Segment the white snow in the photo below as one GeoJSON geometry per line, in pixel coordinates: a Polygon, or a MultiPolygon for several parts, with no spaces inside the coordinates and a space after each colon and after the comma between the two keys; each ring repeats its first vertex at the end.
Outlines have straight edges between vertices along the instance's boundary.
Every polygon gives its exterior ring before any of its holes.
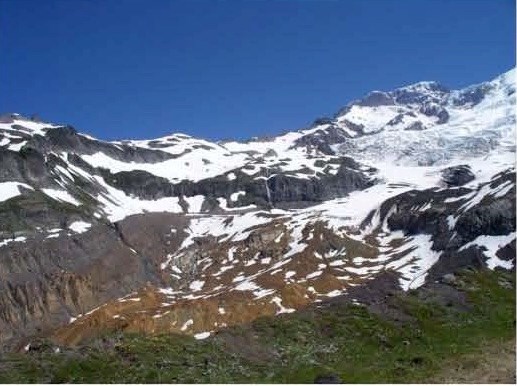
{"type": "Polygon", "coordinates": [[[194,323],[192,319],[190,319],[188,320],[184,323],[180,329],[182,331],[186,331],[189,327],[193,325],[194,323]]]}
{"type": "Polygon", "coordinates": [[[76,221],[72,223],[71,223],[68,228],[78,234],[86,232],[91,226],[91,224],[83,221],[76,221]]]}
{"type": "Polygon", "coordinates": [[[14,118],[12,123],[0,123],[0,130],[13,130],[13,135],[17,131],[20,131],[25,134],[32,135],[30,136],[39,135],[44,136],[49,128],[50,129],[59,127],[61,126],[45,122],[37,122],[26,119],[18,115],[18,118],[14,118]],[[11,126],[17,125],[16,131],[11,126]]]}
{"type": "Polygon", "coordinates": [[[363,124],[365,132],[381,131],[376,134],[353,138],[346,144],[347,155],[359,160],[370,160],[387,161],[391,164],[399,164],[430,165],[436,163],[446,163],[455,158],[476,157],[485,155],[499,145],[504,149],[515,149],[515,94],[509,95],[509,89],[515,90],[515,84],[505,74],[489,83],[493,88],[479,104],[470,108],[455,105],[453,100],[461,91],[453,91],[447,100],[445,106],[450,116],[446,124],[437,124],[435,117],[428,117],[418,111],[419,106],[405,106],[399,105],[374,107],[354,106],[345,114],[338,119],[339,122],[350,121],[357,124],[363,124]],[[401,112],[405,114],[416,114],[416,119],[406,115],[404,123],[394,126],[383,126],[401,112]],[[411,121],[420,121],[427,129],[420,131],[406,131],[405,129],[411,121]]]}
{"type": "Polygon", "coordinates": [[[264,297],[268,296],[276,292],[276,290],[272,289],[261,289],[253,292],[254,296],[255,296],[254,299],[260,299],[264,297]]]}
{"type": "Polygon", "coordinates": [[[130,301],[135,302],[140,302],[141,300],[140,296],[135,298],[125,298],[118,300],[121,302],[126,302],[130,301]]]}
{"type": "Polygon", "coordinates": [[[450,230],[454,229],[457,219],[457,218],[451,215],[449,215],[448,217],[447,215],[447,220],[448,226],[450,230]]]}
{"type": "Polygon", "coordinates": [[[335,297],[340,295],[343,294],[343,291],[339,290],[334,290],[329,292],[325,294],[324,295],[324,296],[331,297],[335,297]]]}
{"type": "Polygon", "coordinates": [[[194,338],[197,340],[202,340],[208,338],[211,334],[211,332],[202,332],[194,335],[194,338]]]}
{"type": "Polygon", "coordinates": [[[237,250],[237,246],[236,248],[235,246],[228,249],[228,261],[231,262],[234,260],[234,254],[237,250]]]}
{"type": "Polygon", "coordinates": [[[30,190],[33,190],[33,188],[26,184],[17,182],[1,182],[0,185],[0,202],[5,201],[9,199],[17,196],[21,194],[20,187],[23,187],[30,190]]]}
{"type": "Polygon", "coordinates": [[[194,151],[187,152],[177,158],[166,160],[162,162],[152,163],[142,163],[121,161],[113,158],[101,152],[98,152],[91,155],[82,155],[81,158],[94,167],[103,167],[108,169],[113,173],[125,171],[140,170],[148,172],[156,176],[165,178],[173,182],[178,182],[182,180],[188,180],[196,182],[207,178],[211,178],[223,174],[227,171],[235,168],[235,165],[241,164],[246,160],[246,155],[242,154],[234,154],[230,156],[226,150],[217,145],[209,143],[207,146],[214,147],[210,150],[202,148],[198,148],[194,151]],[[206,164],[203,159],[207,160],[210,162],[206,164]]]}
{"type": "Polygon", "coordinates": [[[205,281],[195,280],[190,283],[189,288],[194,292],[200,291],[203,287],[205,283],[205,281]]]}
{"type": "Polygon", "coordinates": [[[243,281],[235,287],[235,290],[242,291],[254,291],[261,288],[258,285],[252,281],[243,281]]]}
{"type": "Polygon", "coordinates": [[[218,272],[214,273],[213,276],[216,277],[220,276],[223,273],[236,267],[233,265],[229,265],[227,266],[221,266],[218,272]]]}
{"type": "Polygon", "coordinates": [[[65,190],[54,189],[50,188],[43,188],[45,189],[41,189],[45,194],[55,200],[69,203],[73,205],[77,206],[81,205],[81,203],[65,190]]]}
{"type": "Polygon", "coordinates": [[[28,239],[27,238],[23,236],[19,236],[14,238],[1,241],[0,242],[0,247],[8,244],[14,242],[24,242],[28,239]]]}
{"type": "MultiPolygon", "coordinates": [[[[399,254],[403,254],[403,257],[399,257],[383,266],[389,269],[394,269],[401,273],[400,284],[404,290],[416,288],[420,286],[424,283],[427,272],[438,260],[441,252],[431,250],[432,244],[431,235],[414,235],[407,239],[405,243],[388,254],[388,255],[399,254]]],[[[381,253],[380,258],[384,257],[381,253]]]]}
{"type": "Polygon", "coordinates": [[[104,211],[109,214],[108,218],[113,222],[119,221],[128,216],[135,214],[147,212],[163,212],[182,213],[183,211],[179,203],[179,197],[165,197],[155,200],[144,200],[134,197],[128,196],[123,192],[112,187],[104,182],[102,178],[98,176],[93,176],[94,180],[108,192],[99,194],[97,198],[104,206],[104,211]]]}
{"type": "Polygon", "coordinates": [[[256,216],[259,212],[251,212],[238,215],[217,215],[193,217],[187,229],[189,235],[183,242],[179,249],[181,250],[191,246],[194,242],[194,238],[209,235],[216,237],[227,235],[221,241],[226,240],[231,238],[234,241],[240,241],[248,237],[251,228],[270,222],[270,218],[256,216]],[[227,220],[231,220],[230,224],[226,224],[227,220]]]}
{"type": "Polygon", "coordinates": [[[316,271],[306,275],[306,279],[311,279],[319,276],[324,272],[320,270],[318,271],[316,271]]]}
{"type": "Polygon", "coordinates": [[[187,202],[189,206],[188,211],[190,213],[197,213],[201,212],[201,208],[205,198],[203,195],[194,195],[196,196],[186,197],[184,198],[186,202],[187,202]]]}
{"type": "Polygon", "coordinates": [[[232,201],[236,201],[240,198],[238,197],[246,194],[246,192],[244,191],[237,191],[239,192],[232,193],[230,197],[230,200],[232,201]]]}
{"type": "Polygon", "coordinates": [[[295,312],[296,310],[292,308],[287,308],[282,305],[282,298],[276,296],[271,299],[270,303],[274,303],[278,308],[276,314],[289,313],[295,312]]]}

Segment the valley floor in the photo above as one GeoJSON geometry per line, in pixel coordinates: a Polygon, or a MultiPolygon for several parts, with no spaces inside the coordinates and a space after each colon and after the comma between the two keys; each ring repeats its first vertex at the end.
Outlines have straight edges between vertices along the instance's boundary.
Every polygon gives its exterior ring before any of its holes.
{"type": "Polygon", "coordinates": [[[515,383],[515,272],[465,270],[441,282],[429,283],[418,289],[407,292],[392,292],[368,304],[355,305],[336,298],[332,303],[323,303],[292,314],[261,318],[249,324],[226,329],[207,339],[197,341],[191,337],[175,335],[152,336],[112,334],[75,348],[58,347],[49,341],[32,342],[29,352],[3,355],[0,359],[0,383],[54,382],[92,383],[312,383],[319,377],[327,381],[338,380],[344,383],[427,383],[434,382],[515,383]]]}

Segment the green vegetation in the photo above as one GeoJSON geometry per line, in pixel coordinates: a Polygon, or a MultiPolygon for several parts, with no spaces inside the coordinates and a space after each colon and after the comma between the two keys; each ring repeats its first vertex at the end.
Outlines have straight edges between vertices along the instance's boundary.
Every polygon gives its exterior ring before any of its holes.
{"type": "Polygon", "coordinates": [[[465,271],[460,274],[452,287],[447,286],[451,301],[439,301],[432,290],[419,290],[392,295],[385,302],[396,313],[370,313],[365,307],[337,303],[275,318],[261,318],[250,324],[229,329],[203,341],[197,341],[187,336],[165,335],[151,337],[117,334],[98,339],[87,346],[55,353],[52,345],[40,345],[39,350],[23,354],[10,354],[0,360],[0,382],[65,382],[88,383],[104,382],[159,383],[227,383],[231,382],[248,383],[312,383],[318,375],[335,374],[344,382],[359,382],[364,383],[429,382],[451,362],[472,361],[472,355],[481,354],[484,347],[507,343],[515,338],[515,273],[483,271],[465,271]]]}

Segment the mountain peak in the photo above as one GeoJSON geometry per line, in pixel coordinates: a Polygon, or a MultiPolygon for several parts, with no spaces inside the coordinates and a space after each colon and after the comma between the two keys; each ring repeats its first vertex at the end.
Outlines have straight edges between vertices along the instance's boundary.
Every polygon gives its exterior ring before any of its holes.
{"type": "Polygon", "coordinates": [[[421,81],[416,83],[415,83],[395,89],[393,93],[408,93],[406,92],[414,93],[427,94],[431,93],[434,94],[436,93],[441,94],[448,93],[450,90],[446,87],[440,83],[436,81],[421,81]]]}

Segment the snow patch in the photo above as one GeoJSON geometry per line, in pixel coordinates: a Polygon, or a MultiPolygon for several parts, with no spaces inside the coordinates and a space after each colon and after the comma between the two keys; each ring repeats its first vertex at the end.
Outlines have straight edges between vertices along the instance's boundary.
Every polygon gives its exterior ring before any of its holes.
{"type": "Polygon", "coordinates": [[[194,323],[192,319],[190,319],[188,320],[184,323],[180,329],[182,331],[186,331],[189,327],[193,325],[194,323]]]}
{"type": "Polygon", "coordinates": [[[205,281],[196,280],[192,282],[191,282],[189,286],[189,287],[193,292],[197,292],[201,290],[203,287],[205,283],[205,281]]]}
{"type": "Polygon", "coordinates": [[[70,203],[71,204],[77,206],[81,205],[81,203],[77,200],[65,190],[61,190],[48,188],[43,188],[45,189],[41,189],[45,194],[53,199],[58,201],[70,203]]]}
{"type": "Polygon", "coordinates": [[[239,197],[244,195],[247,193],[244,191],[237,191],[239,192],[232,193],[230,196],[230,200],[235,202],[236,201],[240,198],[239,197]]]}
{"type": "Polygon", "coordinates": [[[30,190],[34,189],[29,185],[17,182],[1,182],[0,185],[0,202],[5,201],[9,199],[17,196],[21,194],[20,187],[23,187],[30,190]]]}
{"type": "Polygon", "coordinates": [[[202,340],[208,338],[211,334],[211,332],[202,332],[194,335],[194,338],[197,340],[202,340]]]}
{"type": "Polygon", "coordinates": [[[291,308],[287,308],[282,305],[282,300],[280,297],[276,296],[271,299],[270,303],[274,303],[278,308],[276,314],[289,313],[295,312],[296,310],[291,308]]]}
{"type": "Polygon", "coordinates": [[[76,221],[72,223],[71,223],[68,228],[72,230],[74,232],[78,234],[80,234],[86,232],[91,226],[91,224],[83,221],[76,221]]]}

